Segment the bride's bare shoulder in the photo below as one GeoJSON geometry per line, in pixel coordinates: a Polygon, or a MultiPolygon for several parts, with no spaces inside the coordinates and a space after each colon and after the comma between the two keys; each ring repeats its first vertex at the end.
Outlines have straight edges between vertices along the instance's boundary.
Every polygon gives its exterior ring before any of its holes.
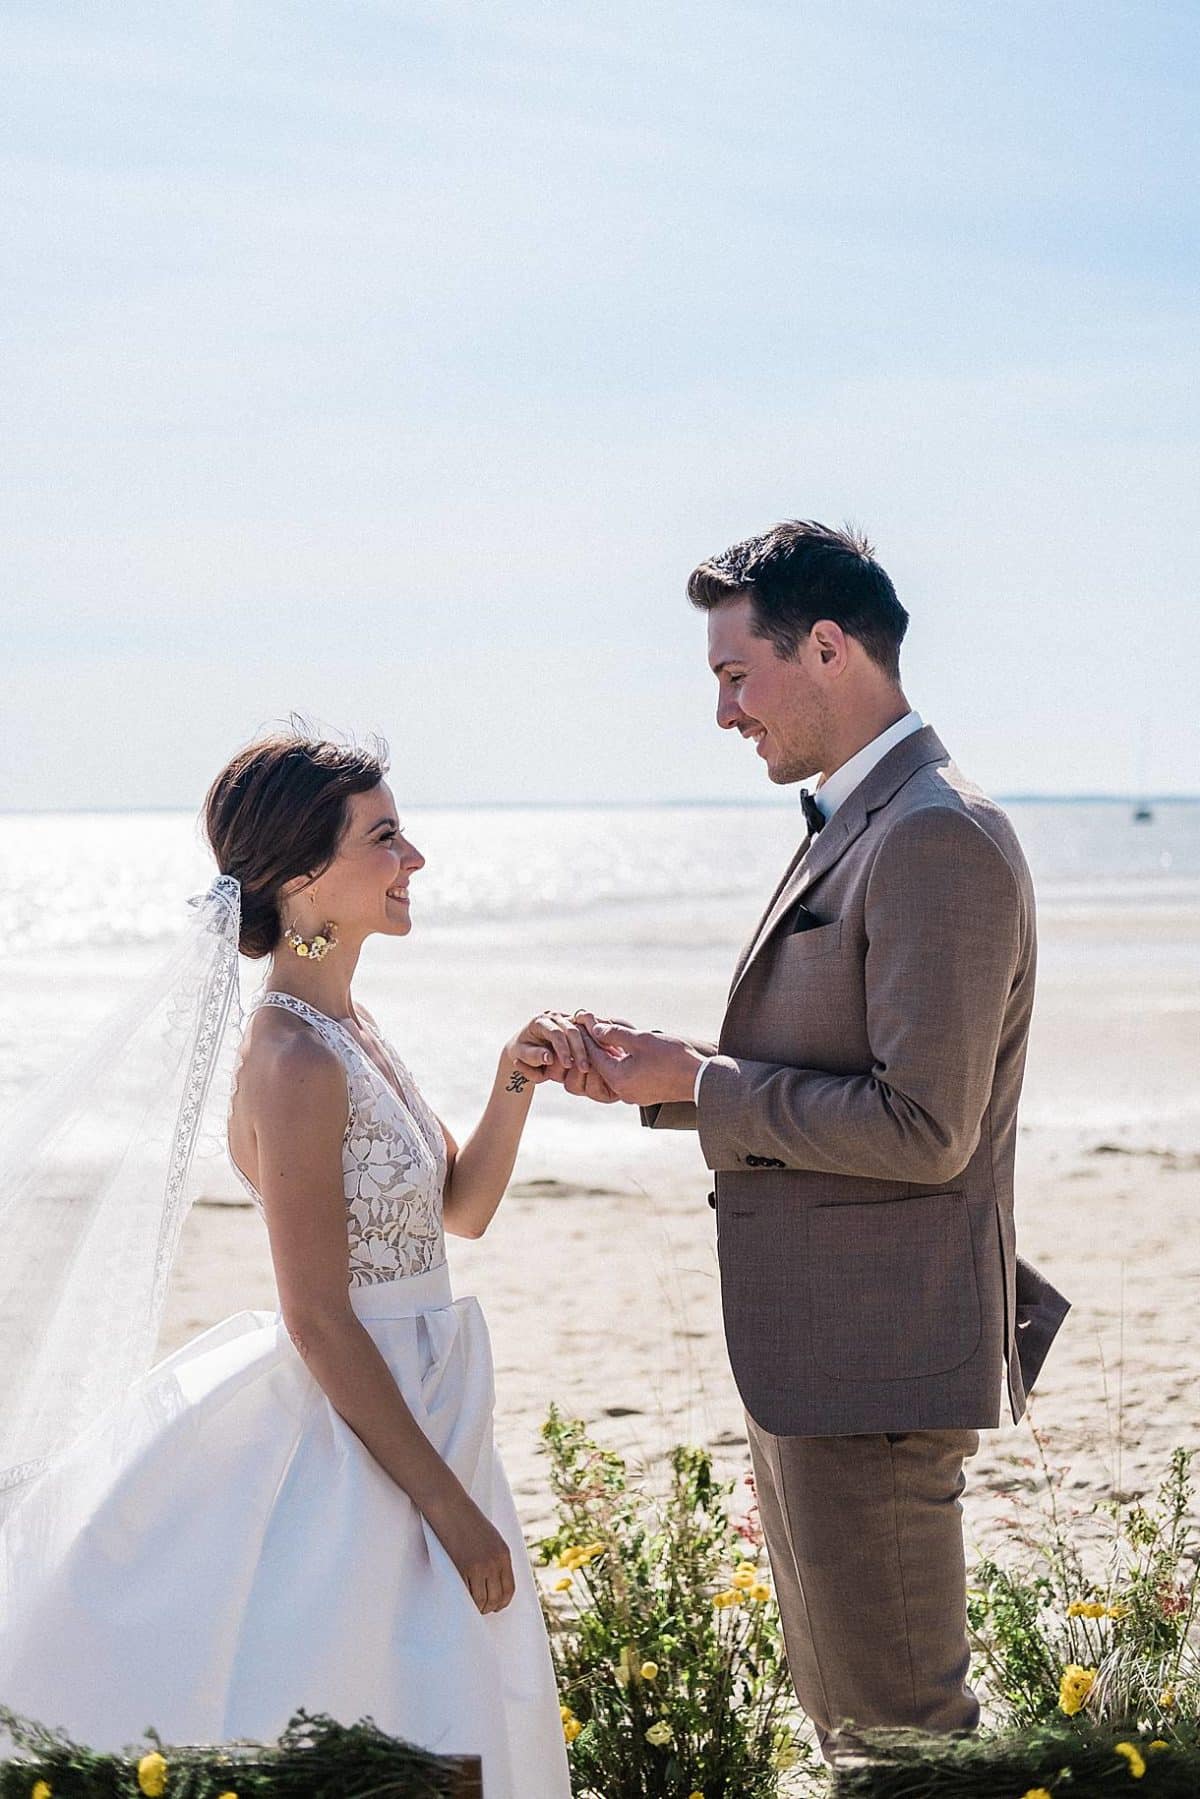
{"type": "Polygon", "coordinates": [[[281,1006],[259,1006],[248,1020],[241,1044],[237,1074],[237,1099],[257,1111],[263,1107],[288,1115],[326,1109],[345,1111],[347,1091],[344,1069],[336,1053],[306,1021],[281,1006]]]}

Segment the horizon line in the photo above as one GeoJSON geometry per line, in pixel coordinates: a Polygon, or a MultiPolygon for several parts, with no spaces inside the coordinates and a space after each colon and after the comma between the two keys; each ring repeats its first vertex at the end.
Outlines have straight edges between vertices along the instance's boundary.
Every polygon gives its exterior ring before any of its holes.
{"type": "MultiPolygon", "coordinates": [[[[678,797],[657,799],[436,800],[413,802],[410,811],[523,811],[775,808],[794,803],[785,798],[678,797]]],[[[1108,804],[1134,807],[1200,803],[1200,792],[1156,793],[1097,791],[1063,793],[1037,792],[998,793],[995,797],[1000,804],[1108,804]]],[[[199,816],[199,810],[183,804],[160,804],[117,806],[76,805],[0,807],[0,818],[85,816],[89,817],[172,816],[199,816]]]]}

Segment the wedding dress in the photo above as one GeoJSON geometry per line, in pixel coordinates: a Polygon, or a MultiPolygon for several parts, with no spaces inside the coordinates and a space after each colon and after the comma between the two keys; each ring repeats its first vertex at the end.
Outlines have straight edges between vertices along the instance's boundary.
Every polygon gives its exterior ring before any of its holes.
{"type": "Polygon", "coordinates": [[[168,1742],[272,1741],[299,1706],[350,1722],[369,1714],[382,1729],[435,1751],[481,1755],[486,1799],[568,1799],[569,1781],[559,1707],[538,1596],[509,1487],[493,1444],[493,1374],[487,1326],[475,1298],[452,1298],[441,1218],[446,1148],[438,1124],[394,1051],[395,1086],[342,1025],[291,995],[264,991],[254,1004],[281,1006],[314,1028],[345,1069],[350,1110],[343,1145],[351,1305],[384,1357],[413,1416],[511,1549],[517,1594],[504,1611],[482,1616],[436,1535],[323,1395],[276,1314],[245,1310],[217,1324],[156,1365],[35,1483],[4,1529],[15,1600],[0,1626],[0,1702],[102,1749],[121,1749],[153,1726],[168,1742]],[[24,1555],[43,1573],[32,1591],[18,1579],[24,1555]]]}

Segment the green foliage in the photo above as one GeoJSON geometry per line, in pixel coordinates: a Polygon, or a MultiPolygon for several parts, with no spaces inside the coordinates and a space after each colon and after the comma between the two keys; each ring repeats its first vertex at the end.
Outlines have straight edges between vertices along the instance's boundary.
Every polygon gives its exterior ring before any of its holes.
{"type": "Polygon", "coordinates": [[[862,1763],[839,1770],[834,1781],[835,1799],[1024,1799],[1045,1793],[1056,1799],[1093,1799],[1126,1793],[1146,1799],[1194,1799],[1200,1791],[1200,1733],[1194,1720],[1174,1732],[1172,1739],[1122,1734],[1111,1728],[1084,1721],[1071,1726],[1061,1717],[1057,1724],[1042,1725],[1020,1733],[962,1739],[926,1737],[918,1733],[862,1733],[862,1763]]]}
{"type": "Polygon", "coordinates": [[[276,1746],[169,1747],[151,1731],[149,1751],[160,1753],[166,1764],[165,1779],[156,1784],[150,1770],[145,1787],[138,1780],[141,1752],[107,1756],[75,1744],[64,1734],[23,1719],[0,1705],[0,1723],[21,1751],[23,1759],[0,1762],[0,1799],[30,1799],[39,1780],[46,1783],[53,1799],[141,1799],[144,1792],[162,1791],[165,1799],[219,1799],[222,1794],[240,1799],[458,1799],[479,1795],[478,1777],[464,1763],[428,1753],[386,1736],[369,1720],[345,1727],[329,1717],[298,1711],[276,1746]]]}
{"type": "Polygon", "coordinates": [[[559,1570],[546,1603],[577,1799],[775,1799],[785,1769],[807,1761],[811,1752],[796,1734],[796,1712],[784,1658],[778,1611],[767,1581],[760,1534],[753,1518],[736,1525],[729,1509],[734,1484],[715,1481],[709,1453],[692,1447],[673,1451],[668,1492],[660,1502],[632,1489],[624,1460],[590,1440],[583,1425],[552,1410],[543,1431],[560,1526],[541,1546],[541,1560],[559,1570]]]}
{"type": "Polygon", "coordinates": [[[1155,1498],[1149,1505],[1111,1502],[1095,1509],[1106,1521],[1106,1539],[1099,1565],[1090,1570],[1079,1542],[1067,1532],[1059,1475],[1051,1470],[1040,1438],[1045,1500],[1038,1529],[1024,1536],[1025,1566],[1015,1569],[985,1559],[975,1571],[968,1612],[976,1658],[975,1675],[991,1722],[1008,1729],[1031,1728],[1065,1714],[1130,1732],[1142,1727],[1169,1739],[1200,1709],[1200,1559],[1192,1528],[1191,1451],[1177,1450],[1155,1498]],[[1068,1667],[1080,1670],[1074,1681],[1079,1710],[1062,1680],[1068,1667]]]}

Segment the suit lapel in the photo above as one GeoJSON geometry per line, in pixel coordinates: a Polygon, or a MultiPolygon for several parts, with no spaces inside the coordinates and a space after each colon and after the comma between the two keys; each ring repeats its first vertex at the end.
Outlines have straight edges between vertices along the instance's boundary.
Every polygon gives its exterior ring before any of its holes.
{"type": "Polygon", "coordinates": [[[786,914],[818,880],[829,872],[866,828],[872,814],[884,807],[921,767],[950,760],[936,733],[927,726],[891,750],[833,815],[816,839],[807,839],[791,863],[736,968],[729,996],[731,1001],[746,974],[786,914]]]}
{"type": "Polygon", "coordinates": [[[796,874],[808,852],[812,839],[806,835],[787,867],[757,924],[743,947],[735,967],[730,989],[730,995],[736,986],[747,963],[761,938],[780,896],[796,874]]]}

